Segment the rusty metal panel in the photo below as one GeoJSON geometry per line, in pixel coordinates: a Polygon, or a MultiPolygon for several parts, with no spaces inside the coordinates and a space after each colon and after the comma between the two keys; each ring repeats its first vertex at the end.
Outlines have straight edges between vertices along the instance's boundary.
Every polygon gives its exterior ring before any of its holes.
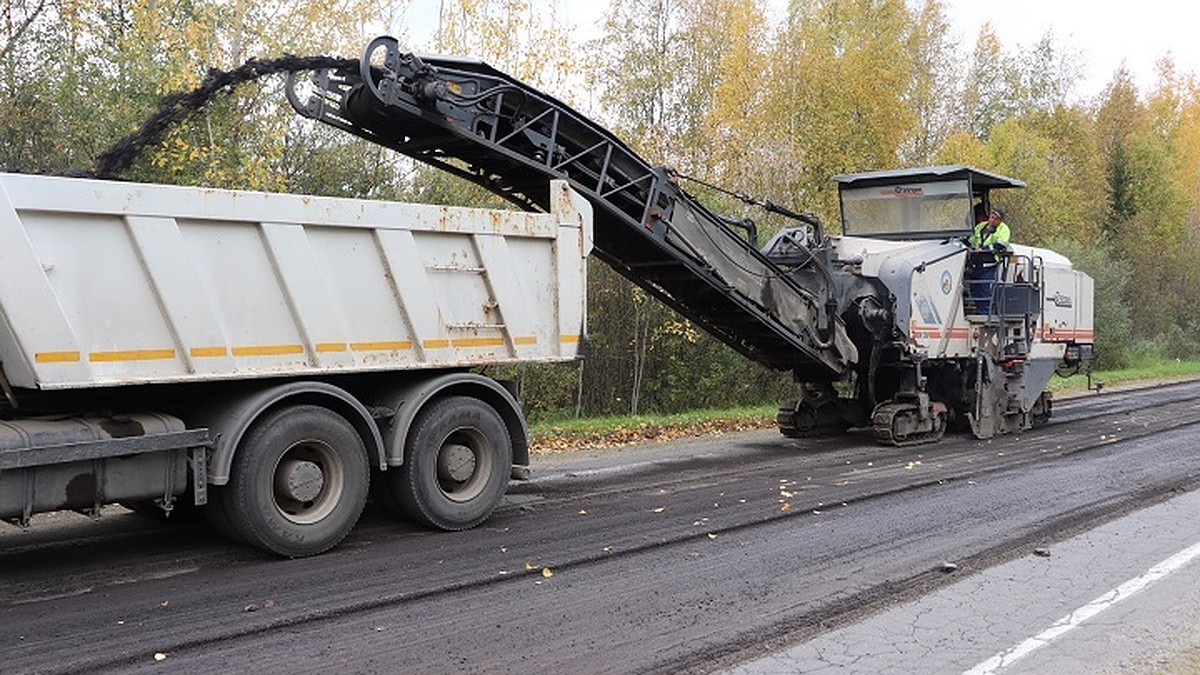
{"type": "Polygon", "coordinates": [[[556,361],[576,358],[584,320],[586,264],[591,238],[591,208],[562,181],[555,181],[553,211],[543,214],[9,174],[0,174],[0,361],[14,386],[53,389],[128,384],[448,367],[526,361],[556,361]]]}

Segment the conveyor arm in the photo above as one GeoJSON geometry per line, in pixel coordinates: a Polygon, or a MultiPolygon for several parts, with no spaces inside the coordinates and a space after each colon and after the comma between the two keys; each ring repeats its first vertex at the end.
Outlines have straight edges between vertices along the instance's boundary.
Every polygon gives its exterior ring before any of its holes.
{"type": "Polygon", "coordinates": [[[595,206],[595,251],[607,264],[742,354],[772,368],[795,371],[802,380],[835,380],[857,360],[857,352],[828,299],[800,286],[715,215],[678,187],[666,168],[651,166],[605,129],[555,99],[478,61],[402,53],[393,37],[375,39],[365,51],[357,71],[331,68],[314,70],[311,84],[290,78],[288,98],[300,113],[475,182],[526,210],[545,211],[549,205],[549,179],[565,178],[595,206]]]}

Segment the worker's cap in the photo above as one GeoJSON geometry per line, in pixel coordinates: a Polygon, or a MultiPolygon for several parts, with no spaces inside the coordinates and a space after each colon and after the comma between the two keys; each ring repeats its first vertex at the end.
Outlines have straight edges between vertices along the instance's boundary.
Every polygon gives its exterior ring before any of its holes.
{"type": "Polygon", "coordinates": [[[999,217],[1002,218],[1005,216],[1005,211],[1001,208],[995,207],[991,209],[990,213],[999,217]]]}

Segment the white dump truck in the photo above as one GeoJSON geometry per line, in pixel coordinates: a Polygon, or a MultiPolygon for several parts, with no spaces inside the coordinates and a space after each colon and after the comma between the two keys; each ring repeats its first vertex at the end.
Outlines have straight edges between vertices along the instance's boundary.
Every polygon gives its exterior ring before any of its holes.
{"type": "Polygon", "coordinates": [[[0,382],[5,410],[0,426],[0,517],[25,526],[33,513],[65,509],[94,513],[109,502],[168,511],[177,503],[205,505],[206,515],[226,534],[271,552],[290,557],[317,554],[337,544],[356,523],[370,491],[384,508],[431,526],[450,530],[471,527],[489,516],[510,480],[528,473],[528,448],[524,418],[513,386],[478,373],[480,365],[576,360],[584,333],[586,264],[592,243],[592,207],[563,181],[550,183],[553,205],[546,213],[488,210],[0,173],[0,382]]]}

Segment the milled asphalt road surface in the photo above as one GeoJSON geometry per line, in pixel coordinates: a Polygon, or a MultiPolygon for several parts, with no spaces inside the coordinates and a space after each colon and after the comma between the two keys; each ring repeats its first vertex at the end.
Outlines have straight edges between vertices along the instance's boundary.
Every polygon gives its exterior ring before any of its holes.
{"type": "MultiPolygon", "coordinates": [[[[126,514],[94,524],[56,514],[30,532],[0,530],[0,655],[11,672],[106,672],[177,671],[283,673],[310,672],[705,672],[736,666],[881,615],[879,610],[931,595],[998,563],[1025,560],[1034,548],[1050,545],[1102,523],[1196,486],[1199,475],[1200,384],[1115,395],[1059,405],[1055,423],[1035,432],[983,442],[961,437],[914,449],[877,448],[865,435],[793,442],[767,431],[539,460],[534,481],[514,485],[500,510],[479,529],[459,533],[426,532],[370,512],[340,548],[313,558],[285,562],[222,540],[203,527],[164,527],[126,514]]],[[[943,664],[960,672],[1012,646],[1015,634],[994,618],[987,634],[943,664]]],[[[941,668],[910,670],[894,659],[883,668],[892,672],[937,672],[941,668]]],[[[1078,598],[1061,598],[1060,610],[1078,598]]]]}
{"type": "Polygon", "coordinates": [[[1200,566],[1195,557],[1200,540],[1200,492],[1188,492],[1160,504],[1140,510],[1052,546],[1038,547],[1015,560],[982,571],[918,599],[898,605],[863,620],[729,669],[735,675],[768,675],[790,673],[957,673],[1062,674],[1194,672],[1200,658],[1200,566]],[[1190,553],[1182,565],[1158,576],[1156,568],[1181,552],[1190,553]]]}

